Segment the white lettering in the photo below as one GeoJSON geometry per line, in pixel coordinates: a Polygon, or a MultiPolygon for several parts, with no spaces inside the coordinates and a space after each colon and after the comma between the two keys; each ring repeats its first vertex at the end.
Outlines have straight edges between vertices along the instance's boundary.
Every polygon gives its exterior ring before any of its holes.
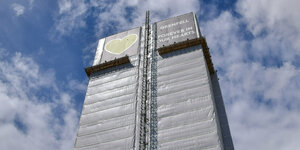
{"type": "Polygon", "coordinates": [[[158,43],[165,42],[169,42],[171,40],[175,40],[179,38],[183,38],[188,36],[191,35],[196,34],[194,30],[193,31],[193,27],[186,27],[188,28],[184,28],[173,31],[171,31],[167,33],[161,34],[156,37],[158,37],[158,41],[157,41],[158,43]]]}
{"type": "Polygon", "coordinates": [[[160,29],[163,30],[164,29],[173,27],[179,25],[184,24],[189,22],[187,19],[186,20],[182,20],[178,22],[171,23],[166,25],[160,26],[160,29]]]}

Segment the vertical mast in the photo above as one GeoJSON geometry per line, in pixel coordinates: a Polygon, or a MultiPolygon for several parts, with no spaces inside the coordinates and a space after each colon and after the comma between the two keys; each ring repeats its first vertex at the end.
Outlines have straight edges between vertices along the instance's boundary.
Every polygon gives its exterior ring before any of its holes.
{"type": "Polygon", "coordinates": [[[148,146],[147,136],[148,134],[148,119],[149,121],[148,114],[148,104],[149,98],[148,93],[149,89],[148,82],[148,64],[149,44],[149,16],[150,12],[148,11],[146,11],[145,25],[144,40],[144,45],[143,64],[143,71],[142,90],[141,109],[141,113],[140,132],[140,142],[139,149],[142,150],[146,150],[148,146]]]}

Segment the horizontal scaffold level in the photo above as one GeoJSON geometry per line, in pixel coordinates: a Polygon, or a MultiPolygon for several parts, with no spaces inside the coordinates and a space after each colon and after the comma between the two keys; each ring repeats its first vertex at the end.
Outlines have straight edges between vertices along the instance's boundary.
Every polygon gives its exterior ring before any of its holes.
{"type": "Polygon", "coordinates": [[[126,56],[116,59],[106,62],[93,66],[86,68],[85,67],[85,71],[88,77],[90,77],[90,75],[101,70],[102,70],[112,67],[128,63],[130,62],[129,58],[126,54],[126,56]]]}

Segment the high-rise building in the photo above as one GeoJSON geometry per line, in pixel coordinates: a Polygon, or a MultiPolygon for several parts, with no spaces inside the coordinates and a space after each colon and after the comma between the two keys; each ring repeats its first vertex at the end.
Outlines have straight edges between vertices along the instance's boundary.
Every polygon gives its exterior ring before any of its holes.
{"type": "Polygon", "coordinates": [[[149,11],[146,15],[145,25],[100,39],[98,45],[93,65],[85,70],[89,78],[89,82],[83,107],[76,139],[74,146],[76,150],[90,149],[113,150],[117,149],[124,150],[133,150],[156,149],[163,150],[186,149],[234,150],[217,75],[214,69],[206,41],[199,30],[195,13],[190,13],[154,23],[149,24],[149,11]]]}

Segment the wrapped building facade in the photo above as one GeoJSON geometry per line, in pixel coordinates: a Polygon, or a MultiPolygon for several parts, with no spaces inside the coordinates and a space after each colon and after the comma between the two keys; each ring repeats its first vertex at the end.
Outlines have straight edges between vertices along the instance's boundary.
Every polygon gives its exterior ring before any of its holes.
{"type": "Polygon", "coordinates": [[[162,150],[189,149],[234,150],[221,92],[218,82],[218,78],[213,66],[205,39],[200,32],[195,14],[189,13],[162,21],[149,24],[149,12],[147,12],[144,26],[136,28],[100,39],[98,45],[93,65],[85,69],[89,78],[89,82],[74,146],[75,150],[98,149],[112,149],[129,150],[158,149],[162,150]]]}

